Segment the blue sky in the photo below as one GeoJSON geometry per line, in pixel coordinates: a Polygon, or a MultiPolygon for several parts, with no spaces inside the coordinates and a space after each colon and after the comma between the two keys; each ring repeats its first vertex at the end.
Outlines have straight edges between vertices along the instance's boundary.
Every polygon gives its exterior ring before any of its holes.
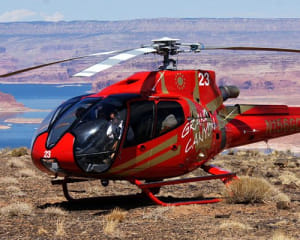
{"type": "Polygon", "coordinates": [[[2,0],[0,11],[0,22],[25,21],[59,21],[63,20],[67,21],[76,20],[121,20],[147,18],[169,17],[173,18],[198,18],[202,17],[219,18],[231,18],[235,17],[250,18],[300,18],[300,4],[299,0],[249,0],[245,1],[241,0],[155,0],[149,0],[145,1],[141,0],[2,0]]]}

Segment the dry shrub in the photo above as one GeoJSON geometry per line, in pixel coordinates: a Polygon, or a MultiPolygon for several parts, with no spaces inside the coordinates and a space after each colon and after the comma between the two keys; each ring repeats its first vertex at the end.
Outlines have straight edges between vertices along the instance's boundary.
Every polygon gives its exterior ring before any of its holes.
{"type": "Polygon", "coordinates": [[[242,223],[234,221],[226,221],[222,223],[219,227],[220,230],[224,231],[224,230],[232,232],[235,231],[247,231],[252,229],[249,225],[242,223]]]}
{"type": "Polygon", "coordinates": [[[274,199],[274,200],[278,202],[279,201],[290,202],[290,198],[285,194],[278,191],[273,191],[275,192],[274,199]]]}
{"type": "Polygon", "coordinates": [[[127,214],[128,213],[119,208],[115,208],[111,213],[105,216],[105,220],[103,228],[104,233],[107,235],[109,235],[115,237],[120,237],[121,233],[119,229],[116,229],[117,226],[119,222],[122,222],[127,214]]]}
{"type": "Polygon", "coordinates": [[[5,157],[9,155],[10,155],[11,151],[11,149],[9,148],[5,148],[0,150],[0,155],[1,157],[5,157]]]}
{"type": "Polygon", "coordinates": [[[45,213],[51,216],[63,216],[67,215],[67,212],[58,207],[49,207],[45,209],[44,213],[45,213]]]}
{"type": "Polygon", "coordinates": [[[18,180],[16,178],[10,177],[1,177],[0,179],[0,183],[3,184],[18,184],[18,180]]]}
{"type": "Polygon", "coordinates": [[[19,171],[19,176],[22,177],[26,178],[29,177],[35,177],[36,175],[35,171],[34,171],[31,169],[26,168],[28,169],[23,169],[19,171]]]}
{"type": "Polygon", "coordinates": [[[292,240],[295,238],[291,238],[287,236],[283,233],[279,231],[277,231],[273,234],[272,239],[273,240],[292,240]]]}
{"type": "Polygon", "coordinates": [[[238,150],[236,153],[237,156],[254,157],[256,157],[261,155],[261,153],[257,150],[253,149],[255,150],[238,150]]]}
{"type": "Polygon", "coordinates": [[[4,216],[29,216],[34,215],[34,210],[32,205],[25,203],[13,203],[9,205],[1,208],[0,210],[0,214],[4,216]]]}
{"type": "Polygon", "coordinates": [[[245,177],[240,177],[240,179],[234,180],[227,188],[224,194],[224,196],[226,199],[228,203],[261,203],[270,198],[274,191],[274,187],[269,183],[265,180],[261,178],[251,177],[243,176],[245,177]]]}
{"type": "Polygon", "coordinates": [[[11,151],[11,156],[14,157],[20,157],[26,155],[28,155],[28,149],[25,147],[22,147],[14,149],[11,151]]]}
{"type": "Polygon", "coordinates": [[[281,180],[282,184],[284,184],[288,185],[292,183],[297,184],[295,185],[300,186],[300,179],[293,173],[288,171],[284,171],[281,175],[280,173],[279,179],[281,180]]]}
{"type": "Polygon", "coordinates": [[[56,228],[55,236],[57,236],[61,237],[66,235],[64,221],[64,219],[57,219],[56,228]]]}
{"type": "Polygon", "coordinates": [[[106,222],[103,228],[103,230],[104,234],[109,235],[114,235],[118,232],[115,230],[117,230],[116,228],[118,224],[118,222],[114,221],[110,221],[106,222]]]}
{"type": "Polygon", "coordinates": [[[48,231],[42,227],[41,226],[38,230],[38,235],[44,235],[48,234],[48,231]]]}
{"type": "Polygon", "coordinates": [[[7,161],[6,165],[11,168],[25,168],[25,164],[21,159],[17,158],[11,158],[11,159],[7,161]]]}
{"type": "Polygon", "coordinates": [[[124,220],[127,213],[127,212],[119,208],[116,208],[112,210],[109,214],[105,216],[106,221],[108,222],[113,221],[118,222],[122,222],[124,220]]]}

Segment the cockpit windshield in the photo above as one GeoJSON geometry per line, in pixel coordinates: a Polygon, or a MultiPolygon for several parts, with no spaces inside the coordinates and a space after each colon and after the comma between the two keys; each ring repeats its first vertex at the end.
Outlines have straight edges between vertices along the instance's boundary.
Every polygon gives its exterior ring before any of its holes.
{"type": "Polygon", "coordinates": [[[79,120],[85,112],[88,109],[95,103],[99,101],[99,98],[85,98],[75,104],[71,102],[71,103],[66,102],[68,103],[61,105],[54,114],[53,118],[50,123],[50,130],[49,135],[47,141],[47,148],[49,149],[55,146],[56,144],[60,139],[70,128],[75,121],[79,120]]]}
{"type": "MultiPolygon", "coordinates": [[[[126,119],[126,105],[119,99],[115,97],[108,97],[92,106],[89,110],[83,112],[83,114],[80,119],[70,132],[75,135],[74,151],[76,160],[79,165],[84,171],[97,173],[102,172],[109,168],[113,161],[118,150],[126,119]]],[[[78,110],[80,113],[80,108],[78,110]]]]}

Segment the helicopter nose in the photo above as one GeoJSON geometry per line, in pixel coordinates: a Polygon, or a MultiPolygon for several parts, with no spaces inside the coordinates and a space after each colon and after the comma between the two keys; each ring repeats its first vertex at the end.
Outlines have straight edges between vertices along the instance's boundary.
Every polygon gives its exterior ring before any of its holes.
{"type": "Polygon", "coordinates": [[[67,172],[82,172],[76,165],[73,151],[74,140],[74,136],[70,133],[66,133],[53,148],[49,149],[46,148],[46,144],[48,133],[44,133],[37,137],[34,142],[32,149],[32,160],[35,166],[42,171],[46,172],[52,175],[66,175],[67,172]]]}

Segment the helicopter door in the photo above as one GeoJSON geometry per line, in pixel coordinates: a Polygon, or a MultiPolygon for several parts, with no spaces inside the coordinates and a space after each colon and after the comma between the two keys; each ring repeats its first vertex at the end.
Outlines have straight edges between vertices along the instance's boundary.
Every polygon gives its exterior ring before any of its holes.
{"type": "Polygon", "coordinates": [[[124,145],[124,147],[136,146],[145,142],[149,141],[152,137],[153,130],[154,116],[155,107],[154,102],[148,101],[137,101],[139,102],[134,102],[130,104],[130,119],[128,127],[127,134],[124,145]]]}
{"type": "MultiPolygon", "coordinates": [[[[145,171],[156,165],[160,164],[160,167],[155,172],[151,172],[152,179],[159,178],[165,174],[166,170],[178,168],[178,163],[177,158],[170,166],[170,162],[165,165],[162,163],[176,156],[179,158],[181,149],[176,147],[178,142],[178,133],[173,131],[184,122],[184,114],[182,108],[178,102],[170,101],[161,101],[156,104],[151,101],[139,101],[130,103],[129,116],[129,120],[127,126],[127,134],[123,146],[121,156],[121,163],[115,170],[124,176],[128,175],[138,177],[144,177],[145,171]]],[[[174,173],[173,170],[170,174],[174,173]]]]}

